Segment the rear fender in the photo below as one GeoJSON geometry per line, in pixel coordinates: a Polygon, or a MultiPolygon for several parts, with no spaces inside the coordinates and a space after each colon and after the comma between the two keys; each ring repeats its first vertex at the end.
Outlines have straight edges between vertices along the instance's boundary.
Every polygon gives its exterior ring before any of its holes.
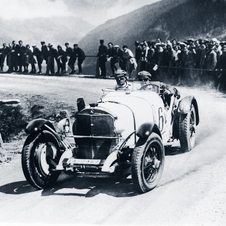
{"type": "Polygon", "coordinates": [[[37,119],[30,121],[25,130],[27,134],[33,134],[38,132],[42,130],[43,130],[44,125],[46,125],[48,126],[44,128],[48,130],[51,132],[52,132],[51,129],[55,132],[55,129],[51,122],[47,120],[40,118],[41,119],[37,119]]]}
{"type": "Polygon", "coordinates": [[[190,111],[192,107],[192,105],[194,105],[196,116],[196,125],[200,124],[199,123],[199,113],[197,101],[195,98],[196,97],[191,96],[187,96],[185,97],[179,102],[178,107],[178,113],[181,114],[188,114],[190,111]]]}
{"type": "Polygon", "coordinates": [[[146,123],[142,125],[141,125],[137,131],[136,135],[140,138],[139,141],[140,143],[141,141],[145,143],[148,138],[149,137],[151,133],[155,132],[156,133],[162,138],[161,133],[157,125],[153,123],[146,123]]]}

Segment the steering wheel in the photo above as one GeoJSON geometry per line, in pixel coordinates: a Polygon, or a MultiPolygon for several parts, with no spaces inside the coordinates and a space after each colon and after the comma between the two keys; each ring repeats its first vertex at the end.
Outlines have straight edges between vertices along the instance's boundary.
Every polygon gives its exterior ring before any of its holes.
{"type": "Polygon", "coordinates": [[[154,84],[149,83],[151,84],[146,84],[141,87],[140,90],[149,90],[153,91],[157,93],[159,93],[159,89],[160,89],[158,85],[154,84]]]}

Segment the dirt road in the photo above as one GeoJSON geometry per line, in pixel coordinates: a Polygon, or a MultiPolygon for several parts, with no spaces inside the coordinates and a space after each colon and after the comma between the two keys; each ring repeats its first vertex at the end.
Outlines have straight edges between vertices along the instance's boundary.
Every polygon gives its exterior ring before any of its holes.
{"type": "MultiPolygon", "coordinates": [[[[195,95],[198,101],[200,113],[200,124],[197,130],[197,139],[195,148],[189,153],[180,154],[176,153],[167,155],[163,174],[159,186],[148,193],[140,195],[134,192],[130,178],[120,184],[107,180],[78,179],[62,174],[57,183],[50,189],[39,191],[33,188],[26,182],[21,169],[20,157],[18,153],[11,162],[0,165],[0,225],[7,224],[36,225],[45,224],[58,224],[62,225],[71,224],[129,225],[224,225],[226,221],[226,192],[225,188],[226,182],[226,126],[226,96],[215,91],[198,88],[191,88],[177,87],[182,95],[195,95]]],[[[76,105],[77,97],[83,96],[87,103],[96,101],[102,93],[101,89],[105,87],[111,87],[115,85],[115,80],[101,80],[86,78],[70,77],[11,75],[4,74],[0,76],[0,94],[10,94],[15,98],[34,95],[42,95],[50,101],[61,101],[76,105]]],[[[15,141],[13,148],[20,152],[24,141],[15,141]]]]}

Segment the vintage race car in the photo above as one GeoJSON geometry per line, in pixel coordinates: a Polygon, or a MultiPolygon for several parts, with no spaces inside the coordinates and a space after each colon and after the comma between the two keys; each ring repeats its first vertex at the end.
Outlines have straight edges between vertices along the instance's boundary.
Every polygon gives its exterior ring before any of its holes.
{"type": "Polygon", "coordinates": [[[181,151],[189,151],[194,147],[195,143],[196,127],[199,123],[199,114],[197,100],[192,96],[187,96],[181,99],[179,92],[174,88],[158,82],[151,82],[139,87],[140,84],[133,83],[134,88],[129,90],[116,91],[112,90],[105,90],[103,95],[98,102],[86,106],[83,98],[78,98],[77,102],[78,110],[76,114],[75,120],[71,126],[70,118],[66,118],[60,121],[58,126],[61,132],[57,132],[50,121],[43,119],[37,119],[30,122],[25,130],[29,135],[24,144],[22,154],[22,166],[24,174],[28,182],[33,186],[39,189],[45,188],[53,184],[57,179],[61,172],[72,172],[81,177],[113,177],[120,180],[131,175],[134,188],[139,193],[147,192],[157,186],[163,171],[165,159],[165,146],[171,146],[174,140],[180,140],[181,151]]]}

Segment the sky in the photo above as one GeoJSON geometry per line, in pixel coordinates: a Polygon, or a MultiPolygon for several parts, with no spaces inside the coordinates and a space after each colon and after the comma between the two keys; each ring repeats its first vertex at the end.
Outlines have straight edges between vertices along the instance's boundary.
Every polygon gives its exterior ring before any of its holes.
{"type": "Polygon", "coordinates": [[[145,5],[151,4],[161,0],[0,0],[0,18],[4,20],[10,20],[14,19],[19,20],[32,19],[40,17],[46,18],[49,17],[77,17],[81,18],[91,24],[95,26],[105,23],[107,20],[115,18],[124,14],[128,13],[145,5]]]}

